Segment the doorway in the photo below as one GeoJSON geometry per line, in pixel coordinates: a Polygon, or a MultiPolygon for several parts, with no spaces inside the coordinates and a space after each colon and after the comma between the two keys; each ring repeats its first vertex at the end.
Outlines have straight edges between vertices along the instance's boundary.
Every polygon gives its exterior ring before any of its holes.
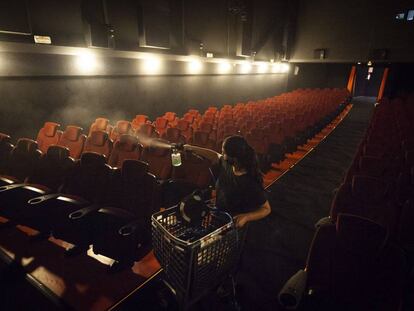
{"type": "Polygon", "coordinates": [[[378,66],[371,66],[363,65],[357,67],[356,73],[356,77],[354,87],[354,96],[358,96],[377,97],[378,95],[381,83],[385,68],[378,66]]]}

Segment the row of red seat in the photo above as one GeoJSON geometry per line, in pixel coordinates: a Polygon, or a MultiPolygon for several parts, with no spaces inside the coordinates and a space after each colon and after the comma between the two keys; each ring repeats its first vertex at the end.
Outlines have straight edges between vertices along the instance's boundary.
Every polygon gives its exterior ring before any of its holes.
{"type": "Polygon", "coordinates": [[[172,143],[189,143],[221,152],[221,144],[225,137],[236,134],[242,134],[261,157],[273,162],[280,162],[286,153],[294,151],[299,144],[304,144],[332,120],[345,107],[339,104],[346,102],[348,91],[341,89],[299,90],[255,102],[239,103],[233,106],[225,105],[220,109],[216,107],[209,107],[202,116],[198,110],[191,109],[180,119],[174,112],[167,112],[152,123],[146,115],[137,115],[132,122],[124,120],[118,121],[115,126],[110,125],[109,120],[105,118],[97,118],[90,127],[88,136],[84,135],[80,127],[68,126],[63,133],[59,130],[60,125],[53,122],[46,122],[44,126],[39,132],[37,139],[40,148],[44,153],[50,144],[58,144],[69,148],[72,157],[79,158],[83,151],[93,151],[106,155],[108,162],[112,167],[121,165],[122,154],[135,153],[134,158],[139,158],[140,150],[139,144],[146,146],[155,138],[161,138],[172,143]]]}
{"type": "MultiPolygon", "coordinates": [[[[94,251],[124,262],[139,260],[140,256],[135,253],[138,245],[145,245],[149,220],[148,211],[159,208],[160,204],[149,199],[155,197],[162,201],[161,205],[169,206],[196,188],[205,188],[209,183],[211,178],[208,161],[185,153],[182,166],[172,169],[169,142],[179,142],[181,131],[176,127],[168,127],[162,136],[169,141],[155,140],[158,135],[155,126],[146,120],[139,128],[133,128],[133,122],[119,121],[116,127],[111,127],[108,120],[99,118],[91,126],[88,136],[84,135],[81,128],[69,125],[64,132],[60,132],[58,123],[49,122],[40,130],[36,141],[23,138],[18,140],[15,148],[11,143],[10,136],[0,134],[0,172],[4,186],[0,193],[0,214],[15,222],[32,227],[47,235],[51,234],[83,248],[90,244],[94,245],[94,251]],[[173,180],[156,187],[155,194],[150,189],[156,178],[166,180],[173,176],[173,180]],[[143,211],[136,211],[144,199],[147,200],[143,211]],[[139,191],[133,192],[140,186],[144,192],[139,191]]],[[[231,122],[230,114],[238,115],[242,111],[260,111],[262,103],[246,103],[246,109],[226,106],[216,112],[217,122],[231,122]]],[[[299,99],[306,95],[312,95],[312,91],[307,91],[302,94],[296,94],[299,99]]],[[[196,111],[190,109],[189,113],[196,115],[196,111]]],[[[171,114],[165,114],[174,122],[171,114]]],[[[273,106],[273,102],[269,102],[268,108],[273,106]]],[[[292,97],[296,95],[284,95],[284,97],[292,97]]],[[[292,102],[291,106],[301,106],[292,102]]]]}
{"type": "Polygon", "coordinates": [[[339,212],[346,212],[366,217],[388,228],[391,235],[405,244],[411,239],[409,243],[414,246],[414,230],[410,229],[414,224],[414,212],[411,217],[406,217],[412,208],[409,201],[414,201],[414,140],[412,136],[414,132],[414,105],[407,102],[400,98],[396,98],[392,100],[384,99],[376,107],[371,122],[364,139],[361,143],[350,168],[347,173],[343,183],[338,190],[332,204],[330,216],[334,221],[339,212]]]}
{"type": "Polygon", "coordinates": [[[280,293],[279,299],[283,305],[297,307],[302,293],[304,300],[301,305],[323,309],[335,309],[337,305],[346,310],[395,310],[410,309],[408,300],[412,298],[413,293],[406,290],[409,273],[414,264],[414,141],[412,136],[414,132],[414,96],[404,98],[384,99],[376,106],[367,132],[357,151],[355,158],[333,200],[330,212],[330,217],[320,220],[307,259],[306,272],[302,270],[290,279],[280,293]],[[301,294],[293,293],[298,288],[301,294]]]}
{"type": "MultiPolygon", "coordinates": [[[[95,253],[105,255],[123,263],[131,264],[134,260],[139,260],[150,250],[150,215],[162,206],[170,206],[195,189],[208,187],[211,178],[208,161],[197,157],[189,153],[184,154],[183,164],[172,172],[173,180],[161,182],[151,173],[149,164],[143,161],[128,159],[124,160],[121,167],[116,169],[109,166],[104,155],[92,152],[84,152],[79,160],[71,159],[68,148],[51,144],[44,155],[38,148],[35,141],[23,138],[19,139],[15,147],[10,144],[10,137],[4,134],[0,136],[0,155],[8,155],[0,160],[0,216],[7,218],[11,223],[27,225],[47,236],[51,235],[76,245],[83,251],[91,244],[95,253]]],[[[168,175],[167,170],[171,169],[170,155],[168,153],[167,165],[161,168],[164,176],[168,175]]],[[[150,159],[153,154],[154,148],[148,147],[146,159],[150,159]]],[[[158,157],[155,163],[161,163],[158,157]]]]}

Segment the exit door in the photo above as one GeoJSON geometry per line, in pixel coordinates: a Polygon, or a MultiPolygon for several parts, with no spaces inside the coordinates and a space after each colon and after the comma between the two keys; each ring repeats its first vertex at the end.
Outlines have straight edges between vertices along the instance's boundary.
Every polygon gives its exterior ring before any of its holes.
{"type": "Polygon", "coordinates": [[[365,66],[358,66],[356,72],[356,79],[354,87],[354,96],[362,96],[377,97],[378,95],[382,79],[384,72],[385,67],[365,66]]]}

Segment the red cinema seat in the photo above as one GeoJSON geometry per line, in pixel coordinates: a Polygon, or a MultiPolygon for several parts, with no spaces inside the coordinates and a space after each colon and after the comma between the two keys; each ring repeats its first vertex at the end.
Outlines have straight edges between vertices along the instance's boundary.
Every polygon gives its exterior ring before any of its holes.
{"type": "Polygon", "coordinates": [[[279,301],[285,308],[294,309],[300,309],[304,306],[311,310],[382,310],[400,310],[406,281],[405,272],[407,268],[403,252],[389,237],[387,229],[368,219],[352,215],[340,214],[335,224],[320,226],[313,239],[306,265],[306,270],[301,270],[286,283],[279,295],[279,301]]]}
{"type": "Polygon", "coordinates": [[[139,160],[142,154],[143,146],[139,142],[138,138],[134,136],[130,135],[121,135],[118,141],[116,141],[110,157],[108,163],[111,166],[120,168],[125,160],[139,160]]]}
{"type": "Polygon", "coordinates": [[[104,155],[106,159],[108,159],[112,151],[113,146],[113,142],[112,141],[109,137],[108,133],[107,133],[103,131],[93,131],[90,135],[86,140],[83,152],[93,152],[98,153],[104,155]]]}
{"type": "Polygon", "coordinates": [[[211,140],[209,134],[209,133],[202,131],[195,131],[193,137],[193,144],[196,146],[198,146],[214,150],[216,146],[215,141],[211,140]]]}
{"type": "Polygon", "coordinates": [[[111,133],[112,127],[110,124],[108,119],[102,117],[98,117],[90,127],[89,131],[88,136],[94,131],[103,131],[108,133],[109,135],[110,131],[111,133]]]}
{"type": "Polygon", "coordinates": [[[160,136],[162,136],[167,129],[169,124],[169,120],[164,117],[158,117],[155,122],[154,124],[156,129],[160,136]]]}
{"type": "Polygon", "coordinates": [[[37,137],[38,148],[44,153],[46,153],[49,146],[52,145],[56,145],[58,142],[63,132],[59,130],[60,124],[53,122],[45,122],[44,126],[39,130],[37,137]]]}
{"type": "Polygon", "coordinates": [[[43,228],[49,228],[53,236],[78,246],[82,251],[87,249],[91,243],[92,238],[91,227],[88,223],[88,218],[99,209],[100,205],[104,203],[107,199],[110,187],[110,179],[112,174],[112,170],[110,166],[106,164],[106,159],[104,155],[92,152],[84,152],[81,157],[80,160],[76,162],[72,172],[65,181],[60,193],[45,195],[29,200],[30,208],[41,210],[43,214],[48,216],[36,220],[37,224],[43,228]]]}
{"type": "Polygon", "coordinates": [[[113,129],[110,136],[111,139],[114,143],[121,135],[126,134],[133,135],[133,132],[132,125],[129,121],[121,120],[122,121],[118,121],[116,125],[113,129]]]}
{"type": "Polygon", "coordinates": [[[148,123],[149,121],[149,119],[147,115],[136,115],[134,119],[132,121],[132,126],[135,131],[139,129],[142,125],[148,123]]]}
{"type": "Polygon", "coordinates": [[[136,133],[136,135],[140,143],[144,146],[145,146],[149,145],[152,139],[155,138],[159,138],[159,134],[154,125],[150,124],[143,124],[138,130],[136,133]]]}
{"type": "Polygon", "coordinates": [[[101,208],[94,216],[92,222],[95,229],[93,235],[93,250],[95,254],[101,254],[116,260],[121,266],[128,267],[132,266],[133,262],[141,260],[151,249],[151,225],[150,223],[151,215],[159,209],[156,202],[158,202],[158,188],[156,177],[148,172],[148,164],[144,162],[135,160],[127,160],[123,162],[122,169],[116,172],[112,184],[112,198],[108,202],[108,207],[101,208]]]}
{"type": "Polygon", "coordinates": [[[57,192],[64,183],[66,179],[70,174],[74,166],[74,160],[69,157],[69,150],[63,146],[51,145],[48,149],[47,153],[42,155],[37,164],[34,168],[32,173],[26,178],[26,183],[22,184],[13,184],[7,190],[3,188],[0,192],[0,214],[9,219],[13,220],[17,223],[29,226],[39,231],[50,234],[50,222],[45,226],[41,226],[49,215],[43,213],[43,209],[35,209],[28,205],[28,201],[34,198],[54,192],[57,192]]]}
{"type": "Polygon", "coordinates": [[[181,134],[181,130],[178,128],[168,128],[164,134],[162,138],[170,142],[171,143],[185,143],[186,141],[185,137],[182,135],[181,134]]]}
{"type": "Polygon", "coordinates": [[[69,148],[70,152],[70,156],[74,158],[74,159],[78,159],[82,153],[86,139],[86,137],[82,132],[82,128],[75,126],[67,126],[65,131],[63,133],[59,140],[58,145],[60,145],[69,148]]]}
{"type": "Polygon", "coordinates": [[[394,234],[397,230],[400,213],[400,209],[396,206],[394,198],[390,192],[391,189],[389,184],[377,178],[368,176],[356,175],[352,178],[352,183],[344,184],[339,188],[332,203],[330,214],[331,219],[335,222],[339,213],[346,213],[365,217],[380,224],[389,229],[390,233],[394,234]]]}
{"type": "Polygon", "coordinates": [[[37,142],[33,140],[26,138],[20,138],[17,142],[16,146],[11,150],[7,165],[5,169],[5,175],[12,177],[18,180],[23,182],[27,177],[31,175],[38,164],[40,158],[42,154],[38,147],[37,142]]]}
{"type": "Polygon", "coordinates": [[[191,143],[193,134],[193,130],[190,125],[190,124],[187,120],[183,119],[180,119],[178,122],[176,127],[179,129],[180,129],[182,135],[184,136],[187,143],[191,143]]]}
{"type": "Polygon", "coordinates": [[[144,147],[144,149],[141,160],[149,164],[149,172],[155,175],[158,179],[165,180],[170,179],[172,171],[171,154],[171,150],[168,142],[164,140],[159,139],[153,141],[151,145],[144,147]]]}
{"type": "Polygon", "coordinates": [[[173,177],[172,175],[173,180],[182,180],[187,182],[193,184],[195,188],[204,189],[211,185],[212,179],[212,175],[210,169],[212,163],[208,160],[197,156],[190,152],[182,153],[182,165],[178,167],[174,168],[173,177]]]}

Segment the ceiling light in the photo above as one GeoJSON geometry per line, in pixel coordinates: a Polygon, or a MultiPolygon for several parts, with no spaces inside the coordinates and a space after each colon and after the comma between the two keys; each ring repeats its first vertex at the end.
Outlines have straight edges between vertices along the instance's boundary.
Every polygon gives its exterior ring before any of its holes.
{"type": "Polygon", "coordinates": [[[218,68],[219,73],[226,73],[230,71],[231,69],[231,65],[227,62],[221,62],[223,63],[219,63],[218,68]]]}
{"type": "Polygon", "coordinates": [[[159,72],[161,69],[161,60],[157,58],[153,57],[155,58],[148,58],[143,60],[143,69],[145,74],[154,74],[159,73],[159,72]]]}
{"type": "Polygon", "coordinates": [[[287,63],[283,63],[279,66],[281,66],[281,70],[279,70],[283,73],[285,73],[289,72],[290,68],[289,64],[287,63]]]}
{"type": "Polygon", "coordinates": [[[259,63],[258,66],[257,71],[260,73],[264,73],[268,71],[268,63],[259,63]]]}
{"type": "Polygon", "coordinates": [[[246,74],[251,72],[252,66],[250,62],[245,62],[240,65],[240,72],[246,74]]]}
{"type": "Polygon", "coordinates": [[[194,74],[201,72],[201,71],[203,67],[203,63],[201,61],[197,60],[192,60],[187,64],[187,68],[189,73],[194,74]]]}
{"type": "Polygon", "coordinates": [[[86,73],[92,72],[96,67],[97,63],[95,55],[88,51],[78,54],[76,57],[76,66],[79,71],[86,73]]]}
{"type": "Polygon", "coordinates": [[[281,71],[281,64],[279,63],[274,63],[271,67],[272,74],[273,73],[280,73],[281,71]]]}

